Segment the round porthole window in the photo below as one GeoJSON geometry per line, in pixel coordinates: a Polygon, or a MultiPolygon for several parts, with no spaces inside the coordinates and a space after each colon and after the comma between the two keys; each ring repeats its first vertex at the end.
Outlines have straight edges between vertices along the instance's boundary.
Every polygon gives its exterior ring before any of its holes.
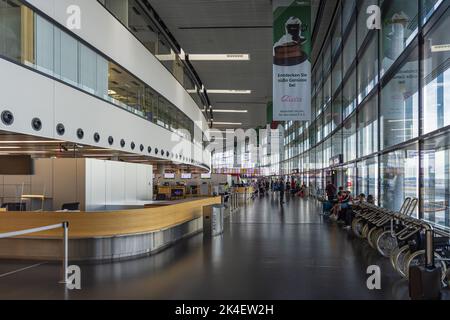
{"type": "Polygon", "coordinates": [[[97,144],[100,140],[100,135],[97,131],[95,134],[94,132],[94,140],[97,144]]]}
{"type": "Polygon", "coordinates": [[[65,128],[63,124],[59,123],[56,127],[56,130],[57,134],[61,136],[65,134],[65,128]]]}
{"type": "Polygon", "coordinates": [[[131,149],[134,150],[135,148],[135,143],[133,142],[131,142],[131,149]]]}
{"type": "Polygon", "coordinates": [[[110,137],[109,135],[108,140],[109,145],[112,145],[114,143],[114,139],[111,135],[110,137]]]}
{"type": "Polygon", "coordinates": [[[14,117],[12,113],[10,111],[6,110],[1,113],[1,119],[3,123],[3,124],[8,125],[12,125],[14,121],[14,117]]]}
{"type": "Polygon", "coordinates": [[[141,153],[144,149],[144,147],[141,143],[140,148],[141,153]]]}
{"type": "Polygon", "coordinates": [[[77,136],[79,139],[83,139],[84,135],[84,132],[81,128],[77,130],[77,136]]]}
{"type": "Polygon", "coordinates": [[[151,153],[152,149],[150,146],[147,148],[148,153],[151,153]]]}
{"type": "Polygon", "coordinates": [[[120,144],[123,149],[125,147],[125,143],[126,144],[124,139],[121,139],[120,144]]]}
{"type": "Polygon", "coordinates": [[[42,128],[42,121],[38,118],[33,118],[31,124],[32,128],[36,131],[40,131],[42,128]]]}

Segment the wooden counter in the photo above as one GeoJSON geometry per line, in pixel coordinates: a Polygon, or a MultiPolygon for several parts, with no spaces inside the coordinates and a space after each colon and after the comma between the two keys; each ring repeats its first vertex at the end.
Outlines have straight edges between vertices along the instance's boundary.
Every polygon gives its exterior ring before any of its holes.
{"type": "Polygon", "coordinates": [[[244,193],[250,194],[254,192],[254,191],[253,187],[249,186],[251,187],[237,187],[235,188],[235,192],[237,193],[246,194],[244,193]]]}
{"type": "MultiPolygon", "coordinates": [[[[178,202],[172,205],[166,205],[157,207],[109,212],[0,212],[0,233],[15,231],[55,224],[65,221],[69,221],[69,236],[71,239],[78,238],[89,238],[136,234],[150,232],[168,228],[192,220],[201,216],[203,206],[221,203],[221,197],[211,197],[207,198],[197,198],[190,201],[186,201],[178,202]]],[[[34,238],[61,237],[62,230],[56,229],[28,235],[21,238],[34,238]]]]}

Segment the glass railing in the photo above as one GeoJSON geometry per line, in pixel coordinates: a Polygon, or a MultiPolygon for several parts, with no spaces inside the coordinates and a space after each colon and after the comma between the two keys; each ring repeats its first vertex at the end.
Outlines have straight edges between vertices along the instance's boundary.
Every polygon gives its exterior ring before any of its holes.
{"type": "Polygon", "coordinates": [[[0,0],[0,56],[43,73],[108,102],[175,133],[190,141],[194,141],[194,122],[180,110],[138,78],[90,47],[56,26],[50,21],[36,13],[19,0],[0,0]]]}
{"type": "Polygon", "coordinates": [[[201,93],[202,84],[190,62],[180,59],[181,52],[179,46],[159,18],[147,0],[130,0],[124,1],[122,5],[118,6],[116,0],[98,0],[102,5],[126,27],[165,67],[177,80],[191,96],[201,110],[208,105],[208,99],[205,93],[201,93]]]}

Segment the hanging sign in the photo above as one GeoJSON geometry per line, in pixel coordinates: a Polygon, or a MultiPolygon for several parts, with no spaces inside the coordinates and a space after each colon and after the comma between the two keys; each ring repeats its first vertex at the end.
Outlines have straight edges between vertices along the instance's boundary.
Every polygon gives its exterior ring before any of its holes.
{"type": "Polygon", "coordinates": [[[274,38],[273,53],[273,121],[311,121],[311,64],[310,60],[311,50],[311,5],[310,0],[301,1],[285,0],[273,0],[273,16],[274,20],[273,31],[274,38]]]}

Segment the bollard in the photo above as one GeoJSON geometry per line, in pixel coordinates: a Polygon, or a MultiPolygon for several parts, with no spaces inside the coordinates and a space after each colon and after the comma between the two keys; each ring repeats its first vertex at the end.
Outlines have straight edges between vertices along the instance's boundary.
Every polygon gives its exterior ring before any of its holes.
{"type": "Polygon", "coordinates": [[[68,232],[69,222],[65,221],[64,223],[63,221],[63,251],[63,257],[62,261],[63,277],[62,283],[67,283],[68,269],[68,232]]]}
{"type": "Polygon", "coordinates": [[[425,266],[415,266],[410,268],[409,273],[409,294],[412,300],[439,300],[441,296],[441,266],[436,267],[434,264],[434,248],[433,241],[434,231],[430,224],[424,224],[426,242],[425,253],[426,262],[425,266]]]}

